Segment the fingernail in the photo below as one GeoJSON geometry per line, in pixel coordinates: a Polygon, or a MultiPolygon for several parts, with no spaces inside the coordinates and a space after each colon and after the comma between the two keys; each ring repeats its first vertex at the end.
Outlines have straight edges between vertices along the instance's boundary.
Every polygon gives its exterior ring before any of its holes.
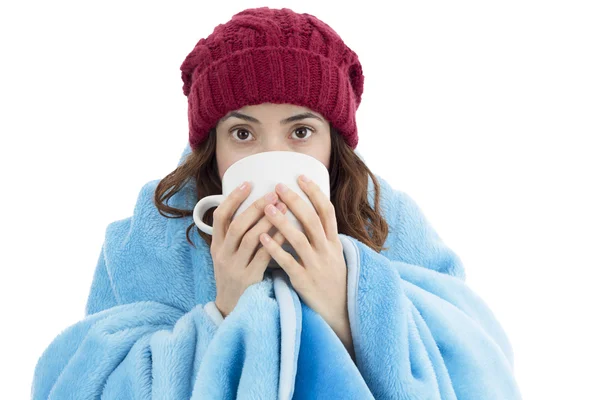
{"type": "Polygon", "coordinates": [[[304,174],[300,175],[300,180],[306,183],[311,181],[310,180],[310,179],[304,175],[302,175],[304,174]]]}
{"type": "Polygon", "coordinates": [[[268,207],[267,205],[267,211],[270,215],[274,215],[273,216],[277,214],[277,210],[273,205],[269,205],[268,207]]]}
{"type": "Polygon", "coordinates": [[[275,200],[276,196],[277,195],[273,192],[270,192],[265,195],[265,199],[268,201],[272,201],[275,200]]]}
{"type": "Polygon", "coordinates": [[[239,190],[242,191],[248,186],[248,184],[246,180],[245,182],[244,182],[239,186],[238,187],[239,190]]]}
{"type": "Polygon", "coordinates": [[[278,183],[276,186],[277,190],[282,193],[285,193],[288,189],[286,185],[282,183],[278,183]]]}

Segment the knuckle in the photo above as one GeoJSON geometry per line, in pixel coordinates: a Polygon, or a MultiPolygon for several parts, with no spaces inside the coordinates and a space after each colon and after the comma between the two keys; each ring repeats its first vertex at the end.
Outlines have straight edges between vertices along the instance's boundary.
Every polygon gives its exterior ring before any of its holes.
{"type": "Polygon", "coordinates": [[[325,212],[329,215],[335,215],[335,208],[333,204],[334,203],[329,202],[325,208],[325,212]]]}
{"type": "Polygon", "coordinates": [[[270,229],[270,222],[267,218],[266,216],[263,216],[258,219],[249,232],[252,232],[252,237],[257,237],[262,233],[264,229],[270,229]]]}
{"type": "Polygon", "coordinates": [[[339,238],[336,238],[334,241],[334,247],[338,254],[341,253],[343,253],[343,246],[339,238]]]}
{"type": "Polygon", "coordinates": [[[252,248],[255,241],[253,237],[251,235],[245,234],[241,241],[239,248],[242,249],[248,249],[252,248]]]}
{"type": "Polygon", "coordinates": [[[262,212],[267,203],[261,199],[259,199],[253,203],[254,208],[259,211],[262,212]]]}
{"type": "Polygon", "coordinates": [[[221,245],[217,241],[213,240],[211,243],[210,249],[210,253],[213,258],[213,259],[217,257],[218,256],[221,245]]]}
{"type": "Polygon", "coordinates": [[[213,264],[217,266],[223,265],[224,263],[223,257],[220,252],[218,252],[218,251],[214,253],[212,259],[213,257],[213,264]]]}
{"type": "Polygon", "coordinates": [[[300,246],[304,252],[308,252],[310,251],[312,247],[310,243],[306,240],[302,240],[300,246]]]}
{"type": "Polygon", "coordinates": [[[285,258],[287,261],[288,265],[291,265],[292,263],[296,263],[296,259],[290,254],[291,253],[285,252],[285,258]]]}
{"type": "Polygon", "coordinates": [[[228,234],[230,234],[236,236],[240,234],[242,229],[240,225],[240,223],[238,219],[234,219],[229,225],[228,230],[228,234]]]}
{"type": "Polygon", "coordinates": [[[225,211],[223,207],[221,206],[219,206],[214,210],[213,215],[213,220],[219,220],[219,221],[223,218],[225,211]]]}
{"type": "Polygon", "coordinates": [[[258,258],[259,262],[264,263],[268,262],[271,258],[271,256],[267,249],[263,247],[261,247],[257,253],[258,258]]]}
{"type": "Polygon", "coordinates": [[[261,225],[261,227],[264,227],[269,229],[276,225],[269,219],[267,215],[263,215],[260,220],[259,222],[261,225]]]}
{"type": "Polygon", "coordinates": [[[284,236],[280,231],[277,231],[273,238],[278,244],[282,245],[286,238],[284,236]]]}
{"type": "Polygon", "coordinates": [[[256,251],[255,257],[255,261],[256,260],[262,261],[266,259],[269,254],[265,248],[263,246],[256,251]]]}
{"type": "Polygon", "coordinates": [[[318,216],[314,215],[313,215],[309,217],[309,221],[310,225],[315,226],[319,226],[319,224],[321,224],[320,218],[318,216]]]}

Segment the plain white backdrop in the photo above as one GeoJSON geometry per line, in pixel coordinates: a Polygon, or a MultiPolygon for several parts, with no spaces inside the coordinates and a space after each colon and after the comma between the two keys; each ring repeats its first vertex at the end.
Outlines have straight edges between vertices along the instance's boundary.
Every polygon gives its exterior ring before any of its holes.
{"type": "Polygon", "coordinates": [[[4,357],[0,398],[28,398],[35,365],[42,352],[63,329],[83,318],[85,304],[107,224],[131,215],[138,192],[145,182],[163,177],[175,168],[187,141],[187,99],[183,94],[179,67],[198,40],[242,9],[259,6],[286,7],[315,15],[333,28],[360,57],[365,77],[364,95],[358,113],[359,151],[371,169],[414,198],[441,237],[463,259],[468,283],[490,306],[508,334],[514,349],[516,376],[525,399],[599,399],[598,270],[600,266],[599,158],[600,110],[600,12],[594,1],[429,1],[425,2],[225,1],[160,1],[100,1],[4,2],[0,8],[1,74],[0,154],[2,229],[0,294],[3,320],[0,354],[4,357]]]}

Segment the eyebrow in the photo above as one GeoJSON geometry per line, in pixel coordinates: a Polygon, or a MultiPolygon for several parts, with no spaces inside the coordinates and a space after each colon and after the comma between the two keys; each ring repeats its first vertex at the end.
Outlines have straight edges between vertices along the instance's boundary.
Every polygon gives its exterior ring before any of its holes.
{"type": "MultiPolygon", "coordinates": [[[[299,114],[283,119],[280,122],[281,125],[287,124],[296,121],[304,119],[311,118],[317,119],[324,123],[325,121],[320,117],[310,112],[307,112],[299,114]]],[[[232,111],[220,120],[222,122],[231,117],[234,117],[248,121],[260,124],[262,123],[259,120],[253,117],[240,113],[236,111],[232,111]]]]}

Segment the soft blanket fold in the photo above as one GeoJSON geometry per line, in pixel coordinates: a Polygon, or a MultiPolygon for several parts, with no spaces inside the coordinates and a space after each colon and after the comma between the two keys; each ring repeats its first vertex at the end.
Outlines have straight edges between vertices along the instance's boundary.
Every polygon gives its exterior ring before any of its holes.
{"type": "MultiPolygon", "coordinates": [[[[147,183],[140,192],[132,216],[109,224],[94,275],[83,319],[62,331],[47,347],[36,364],[31,390],[32,399],[331,399],[496,399],[509,400],[521,398],[514,376],[512,347],[503,329],[483,300],[465,285],[465,273],[459,257],[443,243],[413,200],[377,175],[381,188],[382,211],[391,230],[380,254],[354,238],[340,233],[348,272],[348,310],[356,359],[356,365],[334,332],[321,317],[301,301],[283,270],[268,270],[263,281],[247,288],[232,313],[223,319],[214,305],[216,294],[213,266],[208,245],[196,234],[191,236],[197,248],[193,249],[186,240],[186,229],[193,221],[191,217],[176,219],[161,217],[152,200],[158,179],[147,183]]],[[[172,206],[190,209],[196,204],[195,189],[192,181],[168,202],[172,206]]],[[[373,183],[369,181],[370,199],[373,203],[373,183]]],[[[187,144],[179,162],[191,151],[187,144]]]]}

